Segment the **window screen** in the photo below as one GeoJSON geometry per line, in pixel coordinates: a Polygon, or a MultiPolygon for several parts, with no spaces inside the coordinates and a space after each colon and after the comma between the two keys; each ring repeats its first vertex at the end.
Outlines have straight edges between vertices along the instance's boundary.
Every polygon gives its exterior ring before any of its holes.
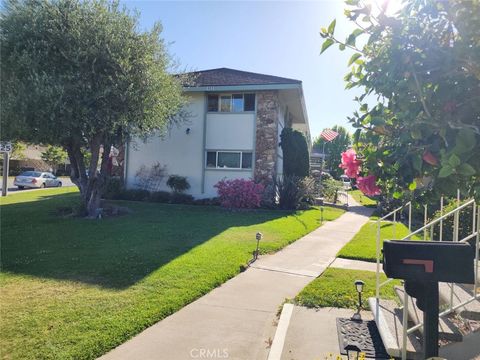
{"type": "Polygon", "coordinates": [[[254,111],[255,109],[255,94],[244,94],[244,111],[254,111]]]}
{"type": "Polygon", "coordinates": [[[218,95],[208,95],[208,111],[211,112],[218,112],[218,95]]]}
{"type": "Polygon", "coordinates": [[[247,152],[243,152],[242,155],[242,169],[251,169],[252,167],[252,153],[247,152]]]}
{"type": "Polygon", "coordinates": [[[216,166],[216,152],[207,152],[207,167],[211,167],[215,168],[216,166]]]}

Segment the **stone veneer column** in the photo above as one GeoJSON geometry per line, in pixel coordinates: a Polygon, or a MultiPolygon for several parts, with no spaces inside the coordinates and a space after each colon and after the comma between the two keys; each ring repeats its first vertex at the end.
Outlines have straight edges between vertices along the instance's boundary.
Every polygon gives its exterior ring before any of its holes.
{"type": "Polygon", "coordinates": [[[256,131],[255,160],[254,181],[261,182],[267,185],[272,182],[273,177],[276,175],[278,136],[278,126],[279,106],[278,91],[263,91],[257,92],[256,131]]]}

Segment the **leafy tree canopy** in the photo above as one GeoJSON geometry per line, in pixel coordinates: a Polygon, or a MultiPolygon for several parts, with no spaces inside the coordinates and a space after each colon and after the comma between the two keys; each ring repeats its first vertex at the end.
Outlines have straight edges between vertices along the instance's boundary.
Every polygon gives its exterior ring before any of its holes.
{"type": "Polygon", "coordinates": [[[416,190],[436,196],[442,194],[453,195],[458,187],[466,195],[480,197],[480,67],[480,3],[476,1],[450,0],[446,1],[421,0],[407,0],[397,15],[387,15],[387,2],[380,7],[357,0],[348,0],[345,15],[357,27],[345,40],[335,37],[335,19],[328,28],[323,28],[321,34],[325,40],[322,47],[322,52],[336,43],[341,51],[347,48],[355,50],[348,63],[349,71],[345,76],[346,88],[359,88],[364,92],[357,99],[360,108],[348,119],[357,130],[354,135],[357,149],[363,160],[363,173],[376,175],[384,190],[398,198],[416,190]]]}
{"type": "Polygon", "coordinates": [[[66,151],[62,148],[57,146],[53,146],[49,145],[47,148],[41,155],[42,160],[44,161],[53,168],[54,173],[57,173],[56,172],[58,165],[65,163],[66,159],[67,159],[67,155],[66,151]]]}
{"type": "Polygon", "coordinates": [[[12,143],[12,146],[11,159],[20,160],[26,159],[25,158],[25,153],[24,153],[27,148],[27,146],[25,143],[18,141],[16,141],[12,143]]]}
{"type": "Polygon", "coordinates": [[[3,5],[1,17],[1,96],[2,138],[61,146],[67,150],[72,167],[72,181],[78,185],[90,217],[94,215],[99,205],[102,188],[106,181],[110,145],[119,144],[134,136],[142,136],[165,129],[185,103],[181,90],[180,79],[170,75],[171,61],[161,37],[161,26],[157,23],[150,32],[139,31],[138,16],[133,16],[115,2],[68,0],[33,1],[23,0],[6,0],[3,5]],[[87,149],[91,156],[89,170],[85,164],[85,152],[81,149],[87,149]],[[100,161],[100,172],[96,171],[100,161]]]}
{"type": "Polygon", "coordinates": [[[337,179],[344,173],[339,167],[341,160],[341,153],[348,149],[351,144],[351,135],[344,126],[334,125],[331,129],[339,134],[333,141],[327,142],[320,136],[314,139],[313,148],[318,152],[322,152],[324,149],[327,156],[325,160],[325,166],[329,171],[332,176],[337,179]]]}

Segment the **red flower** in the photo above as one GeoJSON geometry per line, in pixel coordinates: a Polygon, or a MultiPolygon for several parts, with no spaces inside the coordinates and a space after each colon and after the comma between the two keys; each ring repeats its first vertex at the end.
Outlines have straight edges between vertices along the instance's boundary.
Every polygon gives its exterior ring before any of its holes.
{"type": "Polygon", "coordinates": [[[368,176],[364,177],[358,177],[356,182],[358,189],[360,189],[365,195],[370,196],[374,196],[382,194],[380,189],[376,184],[376,178],[373,174],[368,176]]]}
{"type": "Polygon", "coordinates": [[[435,155],[433,155],[430,151],[426,150],[423,154],[423,160],[427,163],[433,166],[437,166],[438,164],[438,160],[435,155]]]}
{"type": "Polygon", "coordinates": [[[344,169],[344,173],[350,178],[357,178],[358,175],[360,171],[360,166],[362,162],[361,161],[356,159],[356,154],[355,150],[352,149],[351,148],[341,154],[342,158],[341,163],[339,166],[340,168],[344,169]]]}

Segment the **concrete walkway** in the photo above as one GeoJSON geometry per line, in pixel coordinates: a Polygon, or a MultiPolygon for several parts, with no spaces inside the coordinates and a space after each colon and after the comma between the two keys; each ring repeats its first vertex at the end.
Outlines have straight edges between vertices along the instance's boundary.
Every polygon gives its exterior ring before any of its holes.
{"type": "Polygon", "coordinates": [[[266,360],[274,334],[278,312],[286,298],[293,298],[300,290],[321,273],[330,265],[339,249],[348,242],[367,220],[373,211],[351,202],[350,211],[334,221],[329,222],[275,254],[261,257],[252,267],[174,314],[152,326],[130,340],[105,355],[100,359],[158,359],[179,360],[200,358],[258,360],[266,360]]]}
{"type": "MultiPolygon", "coordinates": [[[[329,308],[311,309],[299,306],[295,306],[293,310],[282,353],[280,360],[329,359],[337,359],[337,355],[341,357],[336,321],[337,318],[350,318],[353,314],[355,310],[347,309],[329,308]]],[[[361,315],[363,320],[373,320],[371,312],[362,311],[361,315]]],[[[347,356],[342,356],[342,360],[347,360],[347,356]]]]}
{"type": "MultiPolygon", "coordinates": [[[[369,262],[357,260],[346,259],[340,258],[336,258],[329,267],[337,268],[354,270],[358,270],[371,271],[376,272],[376,263],[374,262],[369,262]]],[[[381,264],[380,267],[381,272],[383,272],[383,268],[381,264]]]]}

